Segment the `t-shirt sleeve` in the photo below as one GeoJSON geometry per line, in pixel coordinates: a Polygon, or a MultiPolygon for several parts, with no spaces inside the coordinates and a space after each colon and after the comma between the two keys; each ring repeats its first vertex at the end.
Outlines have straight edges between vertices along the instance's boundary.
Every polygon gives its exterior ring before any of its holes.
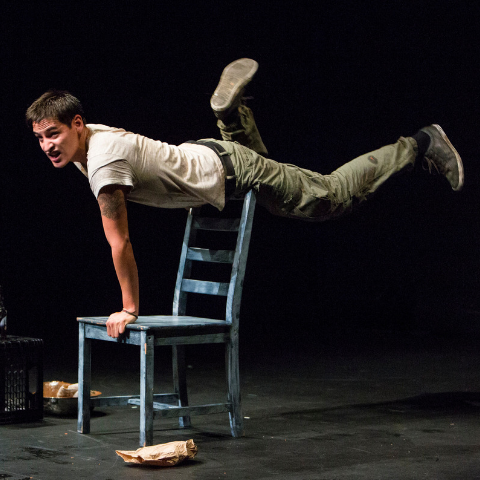
{"type": "Polygon", "coordinates": [[[96,170],[89,179],[90,187],[96,198],[97,198],[101,189],[102,188],[108,185],[120,185],[134,187],[135,183],[134,175],[130,164],[124,160],[117,160],[97,169],[96,170]]]}

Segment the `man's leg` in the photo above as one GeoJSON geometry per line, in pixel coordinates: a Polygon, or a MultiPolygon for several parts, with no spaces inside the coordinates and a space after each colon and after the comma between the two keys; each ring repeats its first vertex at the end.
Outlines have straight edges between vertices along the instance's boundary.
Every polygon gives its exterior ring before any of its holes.
{"type": "Polygon", "coordinates": [[[236,176],[237,195],[252,188],[257,192],[257,201],[273,214],[311,221],[323,221],[340,215],[349,211],[357,204],[363,201],[390,177],[396,173],[414,164],[417,154],[417,147],[414,139],[401,137],[398,142],[361,156],[344,165],[329,175],[324,175],[289,164],[280,163],[262,156],[238,144],[227,142],[219,142],[231,156],[236,176]]]}
{"type": "Polygon", "coordinates": [[[439,125],[432,125],[420,130],[414,137],[400,138],[395,144],[386,146],[352,160],[329,175],[324,175],[289,164],[282,164],[264,157],[262,148],[252,148],[252,143],[258,132],[250,110],[240,103],[245,86],[253,78],[258,66],[254,60],[240,59],[226,67],[211,101],[211,105],[217,117],[224,142],[219,142],[231,157],[236,177],[236,193],[242,193],[252,188],[256,190],[258,201],[274,214],[314,221],[322,221],[342,214],[364,200],[394,174],[420,161],[426,161],[429,169],[433,168],[446,177],[454,190],[460,190],[463,185],[463,165],[460,157],[439,125]],[[238,140],[229,135],[229,125],[233,125],[231,130],[240,132],[238,140]],[[242,111],[245,123],[254,126],[248,131],[242,123],[242,111]],[[234,139],[239,143],[230,143],[234,139]]]}
{"type": "Polygon", "coordinates": [[[258,68],[258,63],[253,60],[244,58],[234,61],[225,68],[220,79],[220,81],[211,99],[211,106],[218,119],[217,123],[223,140],[228,141],[237,142],[264,156],[268,155],[267,150],[262,140],[254,119],[252,111],[244,103],[242,97],[245,87],[251,80],[255,74],[258,68]]]}
{"type": "Polygon", "coordinates": [[[218,119],[217,124],[223,140],[237,142],[264,156],[268,155],[268,152],[262,140],[254,119],[252,110],[245,105],[243,103],[237,107],[236,111],[230,114],[230,118],[225,120],[218,119]]]}
{"type": "Polygon", "coordinates": [[[356,205],[365,200],[394,174],[412,167],[415,162],[424,160],[447,179],[454,190],[460,190],[463,184],[463,169],[460,157],[442,130],[433,125],[421,130],[413,137],[401,137],[397,142],[361,156],[345,164],[329,175],[324,175],[289,164],[284,164],[268,159],[245,147],[235,143],[219,141],[231,158],[236,178],[236,194],[240,194],[252,188],[257,192],[257,201],[274,214],[311,221],[323,221],[340,215],[349,211],[356,205]],[[426,150],[420,152],[416,138],[422,139],[424,135],[428,135],[429,141],[425,146],[426,150]]]}

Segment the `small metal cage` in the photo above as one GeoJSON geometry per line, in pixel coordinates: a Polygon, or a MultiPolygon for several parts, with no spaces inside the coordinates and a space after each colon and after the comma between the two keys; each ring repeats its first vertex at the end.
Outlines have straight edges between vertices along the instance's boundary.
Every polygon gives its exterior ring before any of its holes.
{"type": "Polygon", "coordinates": [[[4,424],[28,422],[43,419],[43,340],[13,336],[9,336],[0,340],[0,425],[4,424]]]}

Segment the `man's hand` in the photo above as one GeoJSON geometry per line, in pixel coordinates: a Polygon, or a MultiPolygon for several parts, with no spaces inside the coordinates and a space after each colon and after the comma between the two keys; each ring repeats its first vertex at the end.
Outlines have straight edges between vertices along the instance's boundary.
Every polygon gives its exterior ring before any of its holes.
{"type": "Polygon", "coordinates": [[[134,323],[137,319],[135,315],[130,314],[124,311],[111,314],[106,324],[107,328],[107,334],[111,337],[116,338],[124,332],[127,324],[134,323]]]}

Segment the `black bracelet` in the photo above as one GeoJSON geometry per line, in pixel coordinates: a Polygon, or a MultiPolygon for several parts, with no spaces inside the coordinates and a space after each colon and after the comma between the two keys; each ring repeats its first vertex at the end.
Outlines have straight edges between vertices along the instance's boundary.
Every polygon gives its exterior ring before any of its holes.
{"type": "Polygon", "coordinates": [[[133,316],[137,319],[138,319],[138,315],[135,314],[126,310],[127,309],[122,309],[122,311],[128,314],[133,316]]]}

